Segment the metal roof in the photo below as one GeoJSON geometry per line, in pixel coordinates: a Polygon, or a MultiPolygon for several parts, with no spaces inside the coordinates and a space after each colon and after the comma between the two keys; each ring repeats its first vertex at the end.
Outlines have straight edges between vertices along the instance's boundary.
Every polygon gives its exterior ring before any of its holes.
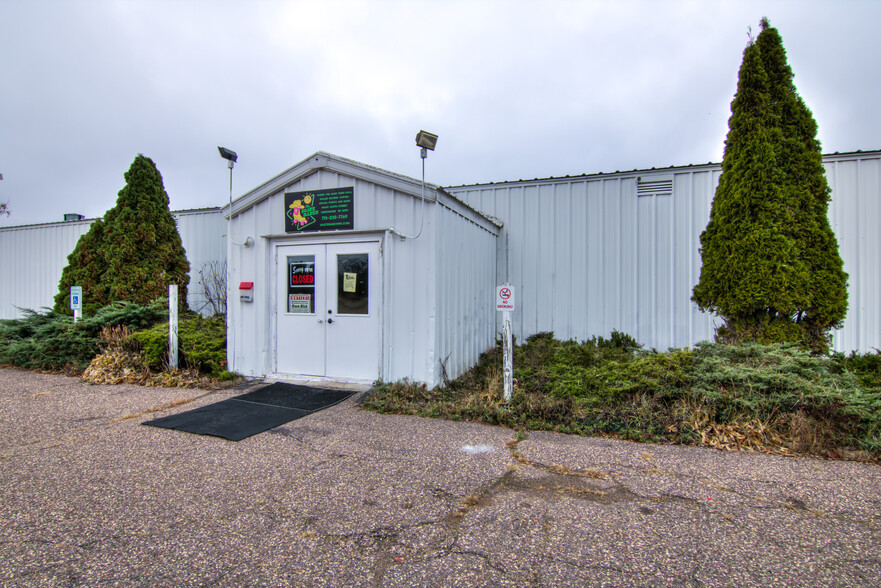
{"type": "MultiPolygon", "coordinates": [[[[34,227],[47,227],[53,225],[63,225],[90,224],[104,217],[93,217],[67,221],[50,221],[50,222],[15,225],[0,227],[0,231],[10,229],[22,229],[34,227]]],[[[201,208],[186,209],[171,211],[171,215],[219,212],[221,211],[221,207],[205,207],[201,208]]]]}
{"type": "MultiPolygon", "coordinates": [[[[626,175],[630,176],[641,173],[686,170],[692,170],[711,167],[719,167],[722,163],[712,162],[704,164],[692,164],[663,167],[639,168],[624,171],[620,170],[613,172],[601,172],[527,179],[511,180],[471,184],[463,184],[446,186],[447,189],[453,190],[460,188],[486,186],[501,186],[510,184],[543,182],[550,183],[574,180],[572,179],[606,178],[626,175]]],[[[856,155],[876,155],[881,156],[881,150],[855,151],[841,153],[837,152],[823,155],[824,160],[829,160],[841,157],[846,158],[856,155]]]]}

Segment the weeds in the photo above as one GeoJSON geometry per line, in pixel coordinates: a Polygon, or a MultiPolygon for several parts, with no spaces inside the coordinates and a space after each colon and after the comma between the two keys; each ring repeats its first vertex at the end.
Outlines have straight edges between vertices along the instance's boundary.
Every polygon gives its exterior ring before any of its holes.
{"type": "Polygon", "coordinates": [[[691,350],[675,350],[665,353],[644,350],[629,336],[615,332],[609,339],[595,337],[587,341],[556,341],[551,333],[534,334],[522,345],[515,347],[515,391],[510,403],[501,402],[501,350],[495,347],[482,355],[477,366],[460,378],[434,390],[407,382],[378,385],[365,402],[366,408],[441,418],[470,420],[512,427],[518,431],[539,429],[586,435],[609,435],[639,441],[686,443],[751,451],[826,454],[852,448],[877,456],[881,448],[881,395],[879,389],[880,355],[817,357],[792,345],[725,345],[704,343],[691,350]]]}

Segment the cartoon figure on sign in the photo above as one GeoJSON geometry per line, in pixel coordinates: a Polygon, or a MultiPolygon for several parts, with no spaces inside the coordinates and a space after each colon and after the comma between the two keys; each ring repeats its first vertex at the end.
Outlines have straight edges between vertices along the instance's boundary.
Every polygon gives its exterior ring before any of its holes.
{"type": "Polygon", "coordinates": [[[315,218],[316,210],[313,204],[315,198],[310,194],[305,194],[302,199],[294,200],[290,205],[287,211],[287,215],[298,231],[315,222],[315,218]]]}

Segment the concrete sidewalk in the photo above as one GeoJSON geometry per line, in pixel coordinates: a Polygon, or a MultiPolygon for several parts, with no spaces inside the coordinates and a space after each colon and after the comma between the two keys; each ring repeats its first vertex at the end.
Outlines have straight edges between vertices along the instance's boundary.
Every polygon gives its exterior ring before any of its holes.
{"type": "Polygon", "coordinates": [[[0,586],[849,586],[881,586],[881,469],[861,463],[734,453],[537,433],[518,442],[508,428],[377,414],[361,410],[354,399],[238,443],[139,425],[145,421],[241,394],[243,390],[216,392],[86,384],[74,378],[0,369],[0,586]]]}

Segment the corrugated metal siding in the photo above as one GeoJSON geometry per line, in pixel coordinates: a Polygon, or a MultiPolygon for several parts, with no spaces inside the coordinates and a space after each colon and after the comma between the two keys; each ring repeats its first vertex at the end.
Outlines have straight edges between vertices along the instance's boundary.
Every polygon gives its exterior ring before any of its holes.
{"type": "Polygon", "coordinates": [[[463,217],[447,207],[439,205],[436,212],[438,221],[437,244],[434,253],[437,259],[437,362],[445,367],[447,377],[454,379],[474,365],[481,353],[494,346],[496,333],[494,300],[496,281],[496,245],[497,235],[463,217]]]}
{"type": "Polygon", "coordinates": [[[189,211],[173,212],[190,267],[188,291],[188,304],[191,309],[206,315],[212,314],[213,310],[207,305],[204,288],[201,284],[200,270],[207,269],[211,264],[221,268],[226,257],[226,236],[227,224],[218,208],[207,211],[189,211]]]}
{"type": "Polygon", "coordinates": [[[262,317],[264,312],[268,312],[271,295],[271,272],[265,268],[273,268],[275,263],[270,261],[270,254],[265,241],[258,237],[265,232],[258,229],[262,222],[268,223],[268,212],[259,206],[247,210],[236,218],[232,225],[232,242],[243,243],[249,235],[255,242],[253,247],[245,248],[239,245],[231,246],[229,250],[228,265],[229,274],[227,316],[228,333],[227,348],[230,370],[248,376],[261,376],[269,373],[267,351],[269,332],[262,317]],[[241,281],[254,281],[253,302],[247,305],[240,302],[238,286],[241,281]],[[229,330],[230,325],[235,325],[234,330],[229,330]]]}
{"type": "Polygon", "coordinates": [[[67,257],[73,250],[80,237],[87,232],[92,221],[70,221],[72,222],[20,226],[0,229],[0,311],[0,319],[18,319],[22,314],[18,309],[40,310],[45,307],[52,308],[62,271],[67,264],[67,257]]]}
{"type": "MultiPolygon", "coordinates": [[[[45,307],[52,307],[60,278],[69,256],[81,236],[86,233],[93,220],[0,228],[0,319],[20,318],[21,312],[15,307],[39,310],[45,307]]],[[[188,302],[192,309],[202,309],[204,300],[199,285],[199,269],[211,260],[223,261],[226,256],[224,236],[226,230],[225,221],[217,208],[204,210],[173,212],[191,266],[188,302]]]]}
{"type": "MultiPolygon", "coordinates": [[[[438,315],[435,307],[437,276],[433,256],[433,240],[437,229],[434,214],[434,203],[426,205],[423,233],[418,239],[405,239],[389,234],[384,243],[384,271],[385,285],[383,306],[384,310],[383,355],[384,363],[382,378],[386,381],[394,381],[405,378],[431,383],[436,382],[438,372],[436,339],[438,315]]],[[[394,225],[405,234],[414,235],[418,232],[419,216],[418,201],[409,196],[400,196],[395,210],[394,225]]]]}
{"type": "Polygon", "coordinates": [[[830,156],[825,158],[827,177],[832,193],[830,208],[830,221],[837,237],[845,270],[849,275],[848,291],[849,295],[849,310],[842,329],[833,334],[833,343],[836,350],[847,352],[854,350],[866,352],[881,348],[881,230],[881,155],[877,153],[852,156],[830,156]]]}
{"type": "MultiPolygon", "coordinates": [[[[514,314],[515,332],[520,339],[541,331],[552,331],[561,339],[580,339],[609,335],[613,329],[628,333],[650,348],[686,347],[703,340],[712,340],[717,318],[701,311],[689,299],[701,273],[700,236],[708,221],[711,203],[722,170],[718,164],[601,175],[448,188],[458,197],[484,213],[503,219],[508,241],[507,270],[510,282],[518,288],[517,309],[514,314]],[[637,196],[639,177],[642,183],[673,180],[672,190],[637,196]]],[[[881,232],[881,160],[876,152],[825,157],[827,175],[832,191],[830,218],[849,277],[850,311],[842,329],[834,334],[834,348],[840,351],[881,349],[881,232]]]]}

